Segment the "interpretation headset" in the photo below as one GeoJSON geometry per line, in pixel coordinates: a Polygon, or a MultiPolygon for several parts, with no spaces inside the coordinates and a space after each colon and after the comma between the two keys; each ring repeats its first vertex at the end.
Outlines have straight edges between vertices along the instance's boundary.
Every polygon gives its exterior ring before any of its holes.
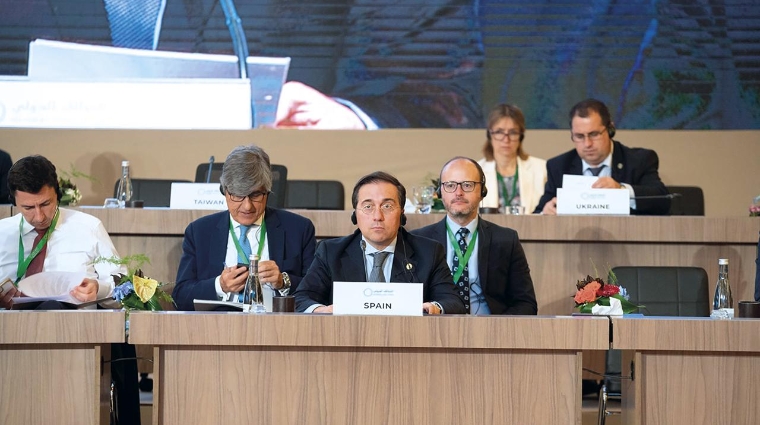
{"type": "MultiPolygon", "coordinates": [[[[351,220],[352,224],[357,225],[356,208],[358,204],[358,192],[361,187],[367,184],[382,182],[390,183],[392,185],[396,187],[399,197],[399,201],[405,201],[406,195],[406,190],[399,180],[387,173],[380,171],[364,176],[358,181],[354,187],[352,195],[352,205],[354,209],[351,215],[351,220]]],[[[404,227],[408,221],[403,209],[403,203],[399,206],[402,208],[402,212],[400,218],[400,225],[404,227]]]]}
{"type": "Polygon", "coordinates": [[[610,138],[611,139],[613,138],[616,133],[616,129],[613,123],[611,121],[607,127],[607,131],[610,138]]]}
{"type": "MultiPolygon", "coordinates": [[[[26,166],[27,162],[33,161],[32,166],[48,168],[48,169],[52,168],[52,172],[55,177],[53,184],[45,183],[40,187],[40,191],[45,186],[52,186],[56,193],[58,202],[60,203],[63,193],[60,187],[54,165],[47,159],[39,155],[34,155],[34,156],[23,158],[16,162],[8,171],[9,181],[11,176],[17,168],[26,166]],[[40,162],[36,163],[40,159],[45,160],[40,162]]],[[[10,201],[13,206],[16,206],[15,193],[18,188],[11,188],[10,180],[8,184],[10,201]]],[[[48,170],[39,170],[38,167],[35,171],[50,171],[48,170]]]]}
{"type": "Polygon", "coordinates": [[[486,180],[484,172],[479,163],[470,158],[460,156],[451,159],[441,168],[441,172],[438,179],[439,183],[436,189],[436,194],[440,200],[442,198],[442,173],[445,168],[453,161],[461,159],[466,160],[472,163],[477,169],[480,177],[480,181],[479,181],[481,189],[480,194],[482,200],[487,196],[488,190],[486,186],[486,180]]]}

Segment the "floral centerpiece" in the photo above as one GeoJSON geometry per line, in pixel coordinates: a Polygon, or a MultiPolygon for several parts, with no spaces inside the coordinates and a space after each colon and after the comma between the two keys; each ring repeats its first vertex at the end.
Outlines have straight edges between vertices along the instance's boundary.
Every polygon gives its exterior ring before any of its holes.
{"type": "Polygon", "coordinates": [[[106,258],[102,257],[96,258],[95,263],[107,262],[108,263],[127,266],[128,274],[119,274],[113,275],[114,283],[113,299],[121,304],[127,311],[134,310],[141,310],[158,311],[162,310],[161,301],[173,303],[172,297],[161,289],[165,284],[145,276],[141,269],[142,265],[150,262],[147,256],[140,254],[120,258],[114,257],[106,258]]]}
{"type": "Polygon", "coordinates": [[[618,284],[617,277],[610,268],[608,275],[608,283],[605,283],[603,279],[598,277],[594,278],[588,275],[583,280],[578,280],[576,284],[577,292],[573,298],[575,302],[575,307],[582,313],[619,315],[632,313],[642,306],[637,306],[629,301],[627,291],[623,287],[618,284]]]}
{"type": "Polygon", "coordinates": [[[434,199],[433,197],[434,202],[433,206],[430,208],[434,211],[443,211],[445,208],[443,202],[441,198],[439,198],[438,193],[440,189],[440,179],[432,177],[432,173],[428,173],[425,179],[430,181],[430,185],[435,188],[434,199]]]}
{"type": "Polygon", "coordinates": [[[749,216],[752,217],[760,217],[760,195],[759,195],[753,199],[753,203],[749,208],[749,216]]]}
{"type": "Polygon", "coordinates": [[[79,171],[70,163],[70,171],[62,171],[59,173],[58,182],[62,195],[60,202],[60,205],[65,206],[75,206],[80,202],[82,197],[81,193],[77,187],[71,180],[75,178],[84,178],[94,182],[97,179],[79,171]]]}

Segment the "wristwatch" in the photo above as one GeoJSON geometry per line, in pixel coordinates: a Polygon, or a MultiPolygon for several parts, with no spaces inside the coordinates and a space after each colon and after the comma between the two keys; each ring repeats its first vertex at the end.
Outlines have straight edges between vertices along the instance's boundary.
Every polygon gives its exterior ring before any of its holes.
{"type": "Polygon", "coordinates": [[[285,295],[288,293],[291,286],[291,281],[289,276],[287,272],[282,272],[281,275],[282,276],[283,286],[279,290],[281,294],[285,295]]]}

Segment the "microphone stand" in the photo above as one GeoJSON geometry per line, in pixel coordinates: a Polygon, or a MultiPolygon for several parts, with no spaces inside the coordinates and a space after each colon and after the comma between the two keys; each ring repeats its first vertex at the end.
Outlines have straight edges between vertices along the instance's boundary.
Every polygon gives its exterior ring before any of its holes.
{"type": "MultiPolygon", "coordinates": [[[[249,84],[251,84],[246,61],[249,54],[247,42],[241,20],[238,14],[233,0],[219,0],[226,19],[226,24],[230,32],[232,40],[234,52],[237,57],[239,77],[242,79],[249,79],[249,84]]],[[[255,128],[254,100],[251,96],[251,109],[252,127],[255,128]]]]}

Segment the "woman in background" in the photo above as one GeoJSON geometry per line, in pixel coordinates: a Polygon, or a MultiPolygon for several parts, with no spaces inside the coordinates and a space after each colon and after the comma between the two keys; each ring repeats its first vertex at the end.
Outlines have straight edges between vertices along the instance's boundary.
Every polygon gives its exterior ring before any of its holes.
{"type": "Polygon", "coordinates": [[[487,139],[483,148],[484,158],[479,161],[485,174],[488,193],[481,203],[481,207],[490,208],[498,208],[503,212],[505,206],[524,206],[527,213],[532,212],[536,207],[543,193],[545,183],[547,179],[546,160],[529,156],[522,148],[525,131],[525,119],[521,110],[513,105],[499,104],[490,111],[488,119],[487,139]]]}

